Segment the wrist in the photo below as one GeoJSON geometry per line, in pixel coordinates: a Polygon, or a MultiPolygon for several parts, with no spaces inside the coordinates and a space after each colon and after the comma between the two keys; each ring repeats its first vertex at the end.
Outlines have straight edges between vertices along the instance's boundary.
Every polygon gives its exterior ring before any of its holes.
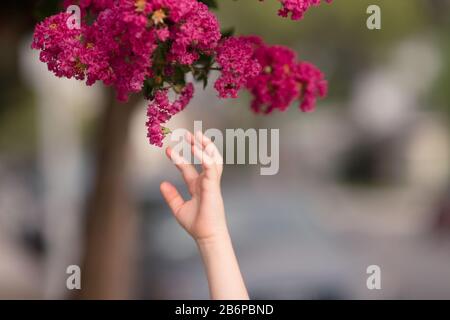
{"type": "Polygon", "coordinates": [[[198,247],[202,250],[203,249],[207,249],[216,248],[223,245],[231,242],[231,238],[227,229],[221,231],[214,235],[208,237],[195,239],[196,242],[198,247]]]}

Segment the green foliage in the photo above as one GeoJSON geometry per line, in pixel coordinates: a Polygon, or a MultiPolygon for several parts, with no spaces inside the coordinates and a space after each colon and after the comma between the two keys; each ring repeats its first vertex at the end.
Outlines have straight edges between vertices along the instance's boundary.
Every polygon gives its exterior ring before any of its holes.
{"type": "Polygon", "coordinates": [[[41,21],[47,17],[48,17],[54,14],[62,9],[61,2],[63,1],[59,0],[39,0],[35,2],[33,16],[37,21],[41,21]]]}
{"type": "Polygon", "coordinates": [[[206,4],[209,8],[213,9],[217,9],[218,7],[217,0],[198,0],[201,2],[206,4]]]}
{"type": "Polygon", "coordinates": [[[175,63],[171,66],[172,68],[171,72],[167,72],[166,63],[168,52],[170,46],[167,42],[160,44],[154,53],[154,64],[153,66],[154,74],[151,78],[147,78],[144,83],[144,96],[148,99],[153,99],[157,91],[163,88],[172,88],[175,92],[179,92],[186,86],[186,75],[191,73],[197,82],[202,82],[205,89],[208,84],[209,75],[213,67],[215,61],[213,55],[201,54],[199,58],[192,67],[175,63]]]}
{"type": "Polygon", "coordinates": [[[194,66],[193,70],[193,75],[195,80],[199,82],[203,82],[204,89],[205,88],[206,88],[208,84],[208,80],[211,69],[212,68],[214,63],[214,59],[212,56],[206,55],[201,55],[200,59],[197,62],[194,66]]]}
{"type": "Polygon", "coordinates": [[[224,28],[221,32],[222,34],[222,38],[226,38],[231,37],[234,35],[235,35],[235,29],[234,27],[230,27],[225,29],[224,28]]]}

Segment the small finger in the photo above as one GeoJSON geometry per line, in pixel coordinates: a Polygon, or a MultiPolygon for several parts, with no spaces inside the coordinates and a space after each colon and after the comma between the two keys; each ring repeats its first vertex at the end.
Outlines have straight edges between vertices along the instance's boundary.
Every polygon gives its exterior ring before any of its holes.
{"type": "Polygon", "coordinates": [[[223,169],[223,158],[220,153],[216,146],[211,140],[210,138],[205,135],[200,131],[198,132],[197,132],[195,136],[196,140],[197,141],[202,145],[205,151],[213,161],[216,166],[217,166],[217,170],[221,173],[223,169]]]}
{"type": "Polygon", "coordinates": [[[195,143],[195,139],[192,133],[188,131],[187,131],[185,135],[185,137],[186,141],[192,145],[195,143]]]}
{"type": "Polygon", "coordinates": [[[193,144],[191,148],[193,154],[200,162],[200,163],[205,170],[209,170],[213,168],[214,166],[214,160],[203,150],[197,145],[199,144],[193,144]]]}

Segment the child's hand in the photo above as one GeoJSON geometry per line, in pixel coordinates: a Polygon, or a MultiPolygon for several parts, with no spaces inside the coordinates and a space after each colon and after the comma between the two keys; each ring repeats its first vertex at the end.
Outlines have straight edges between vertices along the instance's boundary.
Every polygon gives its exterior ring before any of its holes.
{"type": "Polygon", "coordinates": [[[175,187],[171,184],[167,182],[163,182],[160,187],[162,194],[180,225],[198,242],[214,240],[228,235],[223,203],[220,186],[220,181],[223,169],[223,160],[219,152],[213,142],[200,132],[194,136],[190,133],[186,134],[186,139],[191,145],[191,152],[201,161],[203,170],[199,174],[193,164],[188,163],[185,159],[170,148],[167,148],[166,153],[168,157],[172,160],[180,171],[192,197],[189,201],[185,201],[175,187]]]}
{"type": "Polygon", "coordinates": [[[167,150],[167,155],[176,165],[181,172],[192,198],[188,201],[183,200],[180,194],[172,184],[165,182],[161,184],[161,191],[166,201],[172,210],[174,215],[183,228],[196,240],[205,266],[209,285],[211,298],[220,300],[231,299],[245,300],[249,298],[232,245],[227,228],[222,197],[220,187],[220,183],[223,167],[223,160],[215,146],[208,138],[201,133],[197,133],[195,137],[190,133],[185,137],[191,145],[191,151],[202,163],[203,171],[199,174],[193,165],[188,163],[184,158],[169,148],[167,150]]]}

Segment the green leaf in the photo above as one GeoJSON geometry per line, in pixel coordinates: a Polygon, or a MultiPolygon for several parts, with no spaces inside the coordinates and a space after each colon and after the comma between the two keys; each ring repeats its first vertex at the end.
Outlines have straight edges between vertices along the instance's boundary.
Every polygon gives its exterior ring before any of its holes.
{"type": "Polygon", "coordinates": [[[149,100],[153,100],[154,96],[154,90],[155,88],[152,79],[146,79],[144,82],[144,86],[143,91],[144,97],[149,100]]]}
{"type": "Polygon", "coordinates": [[[170,129],[166,127],[161,127],[162,132],[164,136],[166,136],[172,133],[171,129],[170,129]]]}
{"type": "Polygon", "coordinates": [[[223,38],[227,38],[232,37],[235,33],[235,28],[233,27],[229,27],[231,28],[227,28],[221,31],[222,37],[223,38]]]}
{"type": "Polygon", "coordinates": [[[205,76],[203,79],[203,89],[207,89],[206,88],[208,85],[208,76],[205,76]]]}
{"type": "Polygon", "coordinates": [[[214,61],[214,57],[213,55],[201,54],[199,58],[196,62],[195,64],[198,65],[202,66],[203,68],[208,69],[213,65],[214,61]]]}
{"type": "Polygon", "coordinates": [[[175,86],[180,86],[184,87],[186,83],[185,76],[185,75],[187,71],[184,66],[177,66],[174,68],[174,72],[171,78],[171,83],[175,86]]]}
{"type": "Polygon", "coordinates": [[[218,7],[217,1],[215,0],[198,0],[201,2],[205,4],[211,9],[217,9],[218,7]]]}
{"type": "Polygon", "coordinates": [[[34,11],[33,13],[34,17],[37,21],[41,21],[46,18],[50,16],[55,14],[63,9],[60,0],[38,0],[34,5],[34,11]]]}

